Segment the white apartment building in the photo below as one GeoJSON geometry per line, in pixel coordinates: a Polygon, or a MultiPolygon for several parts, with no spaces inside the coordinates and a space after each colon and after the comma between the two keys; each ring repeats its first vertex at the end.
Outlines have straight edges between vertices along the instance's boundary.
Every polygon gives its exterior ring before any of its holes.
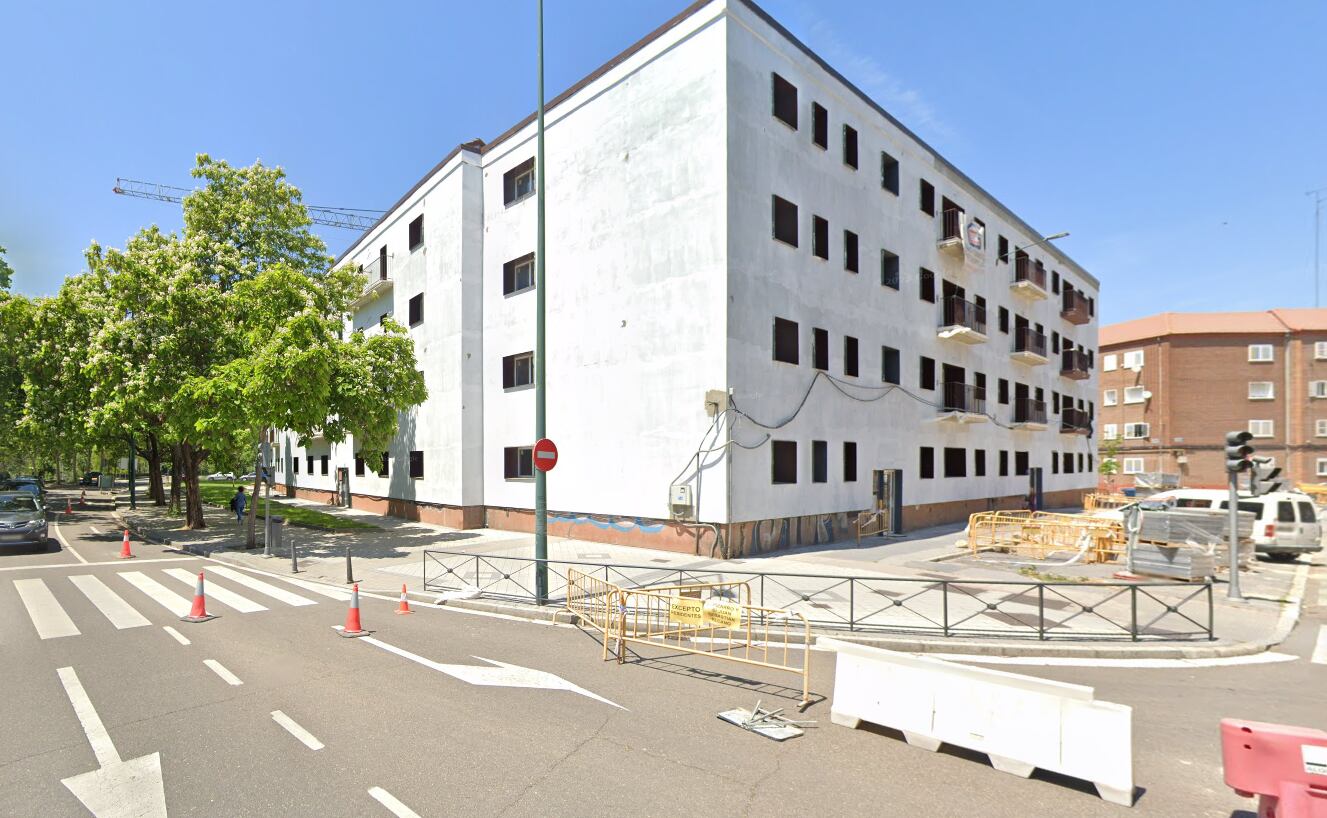
{"type": "Polygon", "coordinates": [[[554,100],[546,111],[547,281],[533,281],[535,124],[532,116],[495,139],[456,147],[336,261],[361,265],[371,278],[351,323],[369,332],[387,315],[410,328],[431,396],[405,417],[390,452],[359,453],[356,447],[282,437],[277,477],[293,493],[329,499],[338,491],[355,506],[457,526],[532,530],[534,287],[547,286],[547,428],[561,455],[548,481],[551,534],[709,553],[719,536],[730,555],[850,537],[858,511],[883,508],[896,531],[961,519],[973,511],[1018,506],[1037,480],[1049,506],[1070,504],[1096,485],[1093,436],[1098,281],[885,112],[749,0],[706,0],[696,3],[554,100]]]}

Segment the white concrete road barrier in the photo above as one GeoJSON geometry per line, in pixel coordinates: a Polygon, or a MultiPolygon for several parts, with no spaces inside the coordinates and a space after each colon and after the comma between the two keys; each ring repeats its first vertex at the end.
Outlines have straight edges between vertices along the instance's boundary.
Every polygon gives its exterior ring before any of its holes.
{"type": "Polygon", "coordinates": [[[816,646],[837,652],[831,719],[835,724],[855,728],[862,720],[902,731],[909,744],[935,752],[942,742],[988,754],[994,768],[1028,778],[1037,767],[1092,782],[1104,800],[1131,807],[1133,800],[1131,707],[1093,700],[1093,688],[927,658],[821,637],[816,646]]]}

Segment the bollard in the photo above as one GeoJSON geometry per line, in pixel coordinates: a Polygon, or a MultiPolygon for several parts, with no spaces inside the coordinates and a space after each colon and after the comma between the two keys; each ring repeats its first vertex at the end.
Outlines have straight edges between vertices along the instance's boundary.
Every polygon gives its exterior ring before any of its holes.
{"type": "Polygon", "coordinates": [[[345,549],[346,575],[346,583],[351,584],[355,582],[353,575],[352,562],[350,546],[347,545],[345,549]]]}
{"type": "Polygon", "coordinates": [[[289,541],[292,574],[298,573],[297,552],[297,546],[292,537],[289,536],[289,531],[287,530],[288,524],[283,521],[283,538],[289,541]]]}

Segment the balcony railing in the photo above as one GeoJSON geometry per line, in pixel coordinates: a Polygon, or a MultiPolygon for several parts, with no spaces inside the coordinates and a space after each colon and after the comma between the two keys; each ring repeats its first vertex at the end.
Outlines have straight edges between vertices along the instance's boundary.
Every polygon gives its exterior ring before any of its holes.
{"type": "Polygon", "coordinates": [[[1047,298],[1045,267],[1039,262],[1035,262],[1028,256],[1020,251],[1016,254],[1014,262],[1014,277],[1010,285],[1014,292],[1034,299],[1043,299],[1047,298]]]}
{"type": "Polygon", "coordinates": [[[1029,398],[1015,398],[1014,420],[1015,424],[1031,424],[1045,426],[1047,422],[1046,402],[1029,398]]]}
{"type": "Polygon", "coordinates": [[[986,399],[985,388],[960,382],[944,382],[943,387],[943,403],[939,411],[985,415],[985,405],[986,399]]]}
{"type": "Polygon", "coordinates": [[[956,296],[951,296],[944,299],[942,310],[942,317],[941,328],[963,327],[982,335],[986,335],[986,310],[984,306],[973,303],[956,296]]]}
{"type": "Polygon", "coordinates": [[[1032,328],[1024,326],[1016,328],[1013,351],[1017,355],[1021,357],[1036,356],[1044,360],[1046,356],[1046,336],[1032,328]]]}
{"type": "Polygon", "coordinates": [[[1082,380],[1088,378],[1090,373],[1090,363],[1088,353],[1073,349],[1066,349],[1062,351],[1061,375],[1076,380],[1082,380]]]}
{"type": "Polygon", "coordinates": [[[390,257],[377,257],[359,267],[359,271],[367,277],[365,288],[351,305],[355,307],[361,306],[379,295],[389,291],[394,287],[389,262],[390,257]]]}
{"type": "Polygon", "coordinates": [[[1079,325],[1088,323],[1091,319],[1087,297],[1080,291],[1066,286],[1063,291],[1061,315],[1070,322],[1079,325]]]}
{"type": "Polygon", "coordinates": [[[1091,427],[1091,421],[1088,414],[1085,410],[1069,407],[1061,408],[1060,416],[1061,420],[1061,433],[1090,435],[1091,427]]]}
{"type": "Polygon", "coordinates": [[[956,208],[950,208],[942,211],[942,232],[941,241],[962,240],[963,226],[963,210],[956,208]]]}

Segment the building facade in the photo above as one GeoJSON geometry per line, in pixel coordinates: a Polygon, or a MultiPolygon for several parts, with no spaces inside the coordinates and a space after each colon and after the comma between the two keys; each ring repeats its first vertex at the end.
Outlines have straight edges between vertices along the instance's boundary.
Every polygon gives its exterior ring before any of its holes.
{"type": "Polygon", "coordinates": [[[1182,314],[1166,313],[1102,327],[1100,339],[1101,361],[1100,429],[1104,450],[1118,449],[1118,485],[1131,486],[1137,474],[1177,474],[1182,485],[1190,487],[1225,487],[1224,436],[1228,431],[1249,430],[1257,456],[1274,458],[1284,477],[1296,483],[1327,481],[1327,309],[1280,309],[1263,312],[1182,314]]]}
{"type": "Polygon", "coordinates": [[[749,553],[848,536],[859,511],[881,508],[898,531],[962,518],[973,511],[1019,505],[1036,479],[1048,505],[1069,505],[1094,486],[1096,280],[827,65],[748,0],[707,0],[693,5],[546,106],[547,281],[535,281],[534,118],[490,141],[459,145],[337,260],[362,267],[371,279],[350,324],[369,333],[387,316],[410,328],[431,396],[404,419],[391,452],[282,437],[278,477],[290,490],[321,498],[339,492],[355,505],[460,526],[532,530],[534,287],[546,286],[548,429],[561,454],[548,483],[551,533],[708,553],[721,538],[725,554],[749,553]]]}

